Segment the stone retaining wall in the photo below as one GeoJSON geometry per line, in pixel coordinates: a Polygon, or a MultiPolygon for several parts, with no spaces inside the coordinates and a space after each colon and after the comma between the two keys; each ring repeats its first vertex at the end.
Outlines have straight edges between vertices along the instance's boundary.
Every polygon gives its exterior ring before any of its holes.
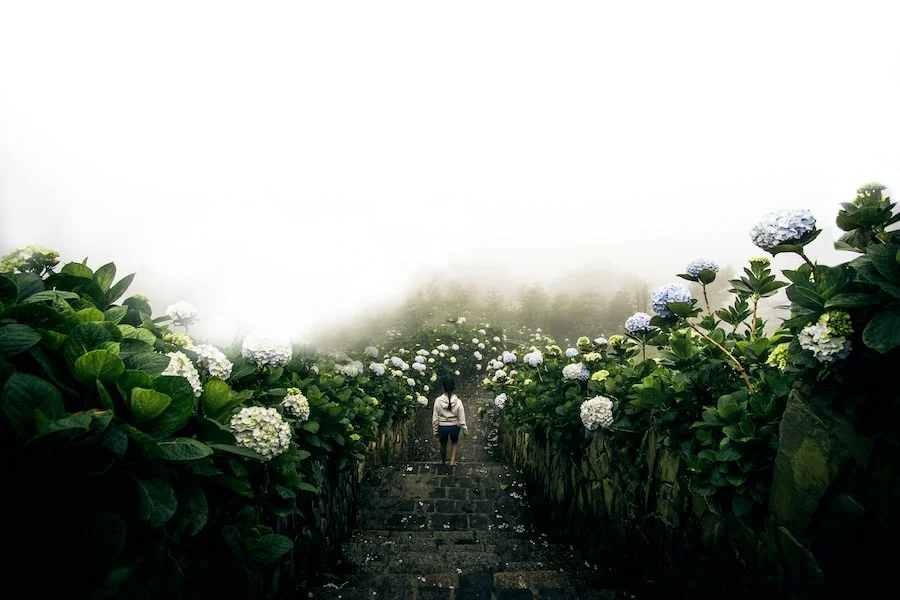
{"type": "Polygon", "coordinates": [[[681,458],[671,450],[657,450],[655,437],[647,434],[641,442],[639,469],[625,468],[616,459],[608,438],[600,432],[579,458],[552,451],[545,442],[517,431],[500,431],[504,457],[525,472],[531,499],[544,526],[566,541],[594,551],[598,560],[616,559],[623,567],[623,576],[654,582],[657,589],[683,589],[687,581],[703,581],[692,590],[740,590],[739,594],[771,594],[794,598],[838,598],[863,593],[890,574],[891,555],[876,547],[894,548],[900,505],[900,447],[896,439],[860,437],[845,419],[810,405],[796,390],[790,396],[783,418],[767,516],[750,522],[710,507],[704,498],[691,492],[689,475],[681,458]]]}

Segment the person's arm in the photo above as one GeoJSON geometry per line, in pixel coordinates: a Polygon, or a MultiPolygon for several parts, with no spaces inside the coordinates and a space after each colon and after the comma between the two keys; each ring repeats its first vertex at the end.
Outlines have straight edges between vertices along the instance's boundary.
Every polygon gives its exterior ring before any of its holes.
{"type": "Polygon", "coordinates": [[[438,398],[434,402],[433,406],[432,427],[434,436],[437,436],[438,432],[439,415],[438,404],[438,398]]]}
{"type": "Polygon", "coordinates": [[[463,404],[459,399],[457,399],[458,409],[458,418],[462,433],[467,436],[468,431],[467,424],[466,426],[465,412],[463,404]]]}

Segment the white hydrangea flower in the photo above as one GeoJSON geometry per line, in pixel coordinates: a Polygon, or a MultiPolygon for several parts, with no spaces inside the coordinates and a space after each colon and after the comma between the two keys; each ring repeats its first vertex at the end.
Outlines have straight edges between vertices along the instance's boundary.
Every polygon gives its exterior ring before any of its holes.
{"type": "Polygon", "coordinates": [[[595,339],[593,342],[599,346],[604,346],[608,345],[608,341],[607,338],[601,336],[595,339]]]}
{"type": "Polygon", "coordinates": [[[501,338],[498,336],[493,336],[492,341],[497,343],[501,342],[501,338]]]}
{"type": "Polygon", "coordinates": [[[455,372],[454,370],[454,374],[457,376],[458,376],[460,375],[460,371],[456,370],[455,372]]]}
{"type": "Polygon", "coordinates": [[[583,425],[589,430],[594,431],[599,427],[609,428],[613,422],[613,416],[612,412],[613,404],[610,399],[602,396],[596,396],[582,403],[580,410],[580,414],[583,425]]]}
{"type": "Polygon", "coordinates": [[[507,397],[505,393],[501,393],[494,399],[494,403],[497,408],[503,409],[507,400],[507,397]]]}
{"type": "Polygon", "coordinates": [[[458,344],[454,343],[455,344],[452,344],[450,348],[454,351],[458,351],[459,349],[460,348],[458,344]]]}
{"type": "Polygon", "coordinates": [[[473,355],[477,361],[482,359],[482,355],[481,352],[477,351],[476,350],[473,354],[473,355]]]}
{"type": "Polygon", "coordinates": [[[415,353],[420,357],[426,357],[430,354],[429,353],[427,350],[423,349],[420,349],[415,353]]]}
{"type": "Polygon", "coordinates": [[[464,317],[458,317],[457,321],[455,322],[458,324],[463,324],[466,322],[466,318],[464,317]]]}
{"type": "Polygon", "coordinates": [[[508,364],[516,363],[517,359],[516,355],[512,352],[508,351],[504,351],[502,354],[502,359],[503,363],[508,364]]]}
{"type": "Polygon", "coordinates": [[[817,360],[824,363],[830,363],[837,359],[842,359],[849,355],[852,343],[843,336],[835,336],[827,325],[817,323],[805,327],[800,333],[798,337],[801,348],[810,351],[817,360]]]}
{"type": "Polygon", "coordinates": [[[457,360],[455,356],[451,356],[449,360],[450,360],[451,363],[456,363],[457,361],[457,360]]]}
{"type": "Polygon", "coordinates": [[[486,330],[484,329],[479,329],[478,332],[481,335],[486,335],[486,330]]]}
{"type": "Polygon", "coordinates": [[[287,394],[281,404],[286,410],[290,414],[298,418],[302,422],[308,420],[310,415],[310,407],[307,399],[302,393],[299,388],[288,388],[287,394]]]}
{"type": "Polygon", "coordinates": [[[182,325],[188,325],[196,322],[199,314],[197,308],[189,302],[185,301],[179,301],[167,307],[165,314],[177,324],[182,325]]]}
{"type": "Polygon", "coordinates": [[[425,362],[425,357],[419,355],[414,358],[415,363],[420,363],[420,364],[425,362]]]}
{"type": "Polygon", "coordinates": [[[484,350],[485,348],[485,347],[484,343],[478,343],[477,346],[479,350],[484,350]]]}
{"type": "Polygon", "coordinates": [[[418,403],[423,406],[427,406],[429,402],[427,397],[426,397],[422,395],[418,395],[417,400],[418,403]]]}
{"type": "Polygon", "coordinates": [[[395,356],[390,359],[391,363],[394,368],[400,369],[405,362],[402,358],[395,356]]]}
{"type": "Polygon", "coordinates": [[[473,338],[472,341],[473,344],[479,344],[480,342],[481,341],[477,338],[473,338]]]}
{"type": "Polygon", "coordinates": [[[567,358],[573,358],[579,354],[579,352],[576,348],[572,347],[566,349],[565,354],[567,358]]]}
{"type": "Polygon", "coordinates": [[[414,387],[416,384],[415,380],[412,378],[407,378],[406,381],[409,386],[414,387]]]}
{"type": "Polygon", "coordinates": [[[437,381],[437,374],[435,373],[433,373],[430,378],[429,380],[433,383],[437,381]]]}
{"type": "Polygon", "coordinates": [[[496,370],[493,377],[494,381],[507,378],[507,374],[503,369],[499,369],[497,370],[496,370]]]}
{"type": "Polygon", "coordinates": [[[533,367],[539,366],[543,361],[543,355],[539,350],[535,349],[532,351],[525,355],[524,359],[527,364],[533,367]]]}
{"type": "Polygon", "coordinates": [[[229,379],[233,365],[221,350],[214,346],[206,344],[202,344],[192,348],[198,357],[198,364],[206,369],[210,376],[222,379],[229,379]]]}
{"type": "Polygon", "coordinates": [[[202,388],[199,373],[186,355],[182,352],[178,351],[165,354],[170,358],[169,364],[160,375],[184,377],[190,384],[193,390],[195,397],[199,397],[202,392],[202,388]]]}
{"type": "Polygon", "coordinates": [[[578,362],[567,365],[563,368],[562,372],[564,380],[574,380],[587,381],[591,376],[589,369],[582,363],[578,362]]]}
{"type": "Polygon", "coordinates": [[[441,352],[437,349],[433,349],[431,352],[432,355],[434,356],[438,356],[440,353],[441,352]]]}
{"type": "Polygon", "coordinates": [[[482,369],[482,365],[480,364],[476,364],[475,366],[476,370],[480,371],[482,369]]]}
{"type": "Polygon", "coordinates": [[[430,391],[430,386],[426,385],[423,385],[423,391],[427,393],[428,392],[430,391]]]}
{"type": "Polygon", "coordinates": [[[365,351],[366,355],[370,358],[377,358],[379,354],[378,348],[374,346],[366,346],[365,351]]]}
{"type": "Polygon", "coordinates": [[[428,360],[429,365],[430,364],[434,364],[435,363],[435,359],[432,357],[431,356],[428,360]]]}
{"type": "Polygon", "coordinates": [[[391,371],[391,375],[395,377],[403,377],[404,375],[403,371],[398,369],[396,369],[391,371]]]}
{"type": "Polygon", "coordinates": [[[412,368],[418,372],[423,372],[426,368],[426,366],[421,363],[417,362],[412,365],[412,368]]]}
{"type": "Polygon", "coordinates": [[[343,376],[349,378],[353,378],[361,374],[362,370],[361,366],[354,363],[349,363],[351,364],[335,365],[335,370],[343,376]]]}
{"type": "Polygon", "coordinates": [[[369,365],[370,371],[377,376],[383,376],[386,370],[384,364],[373,363],[369,365]]]}
{"type": "Polygon", "coordinates": [[[292,355],[292,346],[289,340],[273,338],[252,334],[243,339],[241,354],[248,362],[261,366],[281,367],[290,362],[292,355]]]}
{"type": "Polygon", "coordinates": [[[441,353],[446,352],[451,348],[445,344],[440,344],[437,348],[441,353]]]}
{"type": "Polygon", "coordinates": [[[271,459],[283,453],[289,448],[291,440],[291,427],[283,419],[276,409],[257,406],[243,408],[231,418],[230,428],[236,439],[238,444],[255,451],[267,458],[271,459]]]}

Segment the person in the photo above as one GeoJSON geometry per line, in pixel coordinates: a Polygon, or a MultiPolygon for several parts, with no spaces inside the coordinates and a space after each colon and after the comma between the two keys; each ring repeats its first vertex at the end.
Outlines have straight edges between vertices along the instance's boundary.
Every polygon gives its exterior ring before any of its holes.
{"type": "Polygon", "coordinates": [[[441,451],[441,461],[444,465],[446,461],[448,437],[450,441],[450,466],[456,466],[457,445],[461,431],[465,438],[468,432],[463,404],[453,392],[455,388],[455,380],[451,377],[446,377],[442,380],[443,394],[434,400],[432,424],[434,437],[440,441],[441,451]]]}

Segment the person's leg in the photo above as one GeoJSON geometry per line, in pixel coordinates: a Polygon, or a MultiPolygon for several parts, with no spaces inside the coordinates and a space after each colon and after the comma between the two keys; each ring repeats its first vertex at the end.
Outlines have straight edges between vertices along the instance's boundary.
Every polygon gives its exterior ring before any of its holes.
{"type": "Polygon", "coordinates": [[[439,427],[439,431],[438,431],[441,450],[441,461],[442,465],[445,464],[446,460],[447,444],[449,435],[449,431],[447,427],[439,427]]]}
{"type": "Polygon", "coordinates": [[[455,466],[456,462],[456,456],[457,452],[459,431],[459,427],[457,427],[449,433],[450,440],[450,464],[455,466]]]}

